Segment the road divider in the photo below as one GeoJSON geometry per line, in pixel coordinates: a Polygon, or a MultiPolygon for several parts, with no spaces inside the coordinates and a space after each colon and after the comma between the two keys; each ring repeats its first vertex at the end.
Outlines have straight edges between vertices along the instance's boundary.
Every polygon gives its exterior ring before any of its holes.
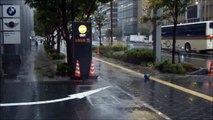
{"type": "MultiPolygon", "coordinates": [[[[164,80],[159,79],[154,77],[149,77],[151,78],[149,79],[162,84],[176,89],[182,91],[186,93],[191,94],[198,97],[202,98],[209,101],[213,102],[213,97],[207,95],[191,90],[187,88],[185,88],[181,86],[168,82],[167,82],[164,80]]],[[[107,64],[112,66],[123,70],[134,74],[138,75],[142,77],[144,77],[144,74],[140,73],[130,69],[117,65],[113,63],[108,62],[98,58],[93,58],[96,60],[107,64]]]]}

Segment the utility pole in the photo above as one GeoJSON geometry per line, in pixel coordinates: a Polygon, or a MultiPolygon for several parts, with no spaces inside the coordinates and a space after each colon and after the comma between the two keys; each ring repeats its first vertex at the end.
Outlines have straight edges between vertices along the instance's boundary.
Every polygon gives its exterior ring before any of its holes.
{"type": "Polygon", "coordinates": [[[111,26],[110,35],[111,43],[111,47],[113,44],[113,0],[111,0],[110,3],[110,12],[111,26]]]}
{"type": "MultiPolygon", "coordinates": [[[[155,62],[161,61],[161,24],[159,22],[161,21],[157,20],[155,24],[156,24],[155,28],[156,26],[155,31],[156,41],[155,46],[156,44],[155,55],[156,61],[155,62]]],[[[159,8],[156,12],[156,17],[160,17],[162,14],[162,10],[160,9],[159,8]]]]}

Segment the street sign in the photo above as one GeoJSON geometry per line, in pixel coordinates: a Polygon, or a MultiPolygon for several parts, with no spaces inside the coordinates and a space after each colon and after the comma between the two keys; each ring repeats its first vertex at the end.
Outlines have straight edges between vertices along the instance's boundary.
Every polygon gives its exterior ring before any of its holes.
{"type": "Polygon", "coordinates": [[[3,44],[20,44],[21,42],[20,27],[21,27],[20,24],[20,6],[18,5],[3,5],[3,10],[2,19],[1,23],[2,22],[1,26],[3,34],[3,42],[4,40],[3,44]]]}
{"type": "Polygon", "coordinates": [[[3,30],[6,31],[16,31],[20,30],[20,19],[3,19],[3,30]]]}
{"type": "Polygon", "coordinates": [[[21,39],[20,32],[3,32],[4,44],[20,44],[21,43],[21,39]]]}
{"type": "MultiPolygon", "coordinates": [[[[80,71],[81,77],[84,78],[88,78],[89,74],[90,66],[92,58],[92,34],[91,23],[85,23],[75,22],[73,26],[73,39],[74,49],[73,53],[74,57],[74,62],[76,63],[77,59],[79,61],[80,71]]],[[[76,68],[75,66],[74,68],[76,68]]]]}
{"type": "Polygon", "coordinates": [[[15,18],[13,17],[20,17],[20,6],[18,5],[3,5],[3,17],[11,18],[11,17],[15,18]]]}

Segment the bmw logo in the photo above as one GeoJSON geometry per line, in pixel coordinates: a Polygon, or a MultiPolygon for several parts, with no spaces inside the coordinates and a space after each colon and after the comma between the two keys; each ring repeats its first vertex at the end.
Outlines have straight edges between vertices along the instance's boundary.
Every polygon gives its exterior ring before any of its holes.
{"type": "Polygon", "coordinates": [[[16,14],[16,9],[13,7],[8,7],[7,12],[8,15],[12,16],[16,14]]]}

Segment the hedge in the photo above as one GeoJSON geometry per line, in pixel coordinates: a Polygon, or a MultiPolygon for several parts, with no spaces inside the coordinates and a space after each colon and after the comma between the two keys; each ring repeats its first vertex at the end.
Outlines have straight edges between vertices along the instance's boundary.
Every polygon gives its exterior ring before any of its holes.
{"type": "Polygon", "coordinates": [[[126,57],[125,61],[130,63],[139,64],[143,63],[144,62],[152,62],[154,61],[153,52],[151,49],[145,48],[135,48],[133,49],[128,50],[124,53],[126,54],[126,57]]]}

